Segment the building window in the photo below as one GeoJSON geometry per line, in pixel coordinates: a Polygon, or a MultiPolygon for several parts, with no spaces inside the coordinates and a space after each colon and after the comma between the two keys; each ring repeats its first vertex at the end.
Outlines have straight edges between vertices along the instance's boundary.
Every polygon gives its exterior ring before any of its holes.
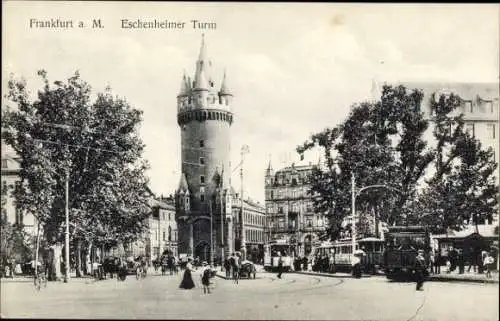
{"type": "Polygon", "coordinates": [[[312,219],[307,219],[307,227],[312,227],[312,219]]]}
{"type": "Polygon", "coordinates": [[[172,239],[172,230],[170,225],[168,228],[168,241],[170,242],[172,239]]]}
{"type": "Polygon", "coordinates": [[[495,129],[495,124],[487,124],[488,138],[491,139],[495,139],[496,134],[495,131],[496,127],[495,129]]]}
{"type": "Polygon", "coordinates": [[[2,168],[7,168],[8,167],[7,160],[8,159],[2,159],[2,168]]]}
{"type": "Polygon", "coordinates": [[[201,175],[200,178],[200,183],[203,184],[205,183],[205,179],[204,175],[201,175]]]}
{"type": "Polygon", "coordinates": [[[200,196],[200,201],[203,202],[205,201],[205,196],[206,195],[202,194],[200,196]]]}
{"type": "Polygon", "coordinates": [[[199,142],[199,146],[203,148],[205,146],[204,141],[205,140],[200,140],[199,142]]]}
{"type": "Polygon", "coordinates": [[[166,233],[163,229],[163,235],[162,233],[163,237],[164,242],[166,239],[166,233]]]}
{"type": "Polygon", "coordinates": [[[199,158],[199,162],[202,166],[203,165],[205,164],[204,159],[205,158],[201,157],[199,158]]]}
{"type": "Polygon", "coordinates": [[[465,125],[466,132],[470,135],[474,137],[474,124],[472,123],[470,123],[465,125]]]}
{"type": "Polygon", "coordinates": [[[283,214],[283,207],[280,206],[278,209],[278,213],[283,214]]]}

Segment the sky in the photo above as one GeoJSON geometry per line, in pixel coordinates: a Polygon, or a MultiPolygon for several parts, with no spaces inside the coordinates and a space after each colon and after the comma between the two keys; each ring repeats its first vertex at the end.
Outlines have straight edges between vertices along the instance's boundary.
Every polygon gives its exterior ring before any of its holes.
{"type": "MultiPolygon", "coordinates": [[[[351,104],[369,99],[372,82],[424,81],[497,82],[499,78],[499,6],[494,4],[359,4],[289,3],[115,2],[68,2],[2,1],[2,90],[10,74],[25,78],[32,92],[36,93],[42,83],[36,75],[37,70],[46,69],[50,80],[66,80],[77,70],[97,93],[110,86],[114,94],[125,98],[133,106],[144,111],[144,119],[140,132],[146,146],[144,156],[152,166],[148,173],[153,193],[166,195],[174,193],[180,178],[180,131],[176,119],[176,97],[179,92],[183,71],[192,76],[204,32],[208,56],[212,60],[215,81],[218,86],[226,69],[228,86],[234,94],[231,151],[232,164],[239,164],[241,145],[250,146],[244,165],[244,194],[264,204],[264,174],[270,160],[275,170],[294,163],[298,165],[318,162],[319,152],[308,152],[302,162],[294,149],[309,138],[311,134],[339,124],[347,117],[351,104]],[[122,29],[122,19],[137,20],[186,21],[185,29],[122,29]],[[30,19],[74,21],[74,28],[30,28],[30,19]],[[216,24],[216,29],[192,29],[191,19],[216,24]],[[90,28],[93,19],[101,19],[103,28],[90,28]],[[88,27],[78,28],[77,21],[83,21],[88,27]]],[[[232,184],[239,191],[240,180],[235,170],[232,184]]]]}

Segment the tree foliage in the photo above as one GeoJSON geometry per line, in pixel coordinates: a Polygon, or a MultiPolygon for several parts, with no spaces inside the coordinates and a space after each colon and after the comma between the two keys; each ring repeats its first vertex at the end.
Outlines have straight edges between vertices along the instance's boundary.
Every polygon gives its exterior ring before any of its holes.
{"type": "Polygon", "coordinates": [[[144,146],[139,136],[138,131],[142,118],[142,112],[133,108],[123,99],[111,95],[109,88],[103,93],[97,93],[95,100],[91,101],[91,88],[77,72],[65,82],[57,81],[50,83],[45,71],[39,71],[44,84],[34,101],[30,100],[25,81],[12,78],[8,84],[8,105],[2,112],[2,137],[21,158],[21,186],[15,193],[16,200],[22,209],[31,213],[43,224],[46,235],[51,242],[62,240],[65,217],[65,183],[68,176],[69,207],[72,236],[78,238],[91,238],[98,242],[110,243],[116,240],[131,241],[143,231],[144,218],[149,214],[148,197],[145,186],[148,182],[145,171],[149,165],[141,158],[144,146]]]}
{"type": "Polygon", "coordinates": [[[312,136],[296,149],[300,155],[317,146],[323,150],[327,168],[314,168],[310,193],[317,212],[328,213],[330,225],[329,230],[332,238],[337,238],[345,217],[352,212],[351,175],[355,175],[356,187],[356,210],[365,213],[374,213],[375,217],[391,225],[418,222],[424,216],[432,216],[434,224],[441,228],[456,227],[458,212],[451,210],[459,205],[465,208],[460,217],[475,212],[492,213],[496,205],[491,196],[495,194],[494,171],[496,167],[491,157],[491,151],[484,151],[477,140],[463,132],[463,117],[455,112],[461,100],[457,95],[442,96],[431,105],[434,120],[430,122],[421,110],[423,95],[422,90],[409,90],[403,86],[384,86],[380,101],[362,103],[353,105],[350,113],[345,121],[333,128],[328,128],[312,136]],[[431,146],[424,136],[431,126],[436,146],[431,146]],[[359,193],[361,187],[384,184],[385,188],[368,188],[359,193]],[[451,219],[437,214],[443,210],[451,219]],[[448,208],[443,204],[449,200],[448,208]]]}

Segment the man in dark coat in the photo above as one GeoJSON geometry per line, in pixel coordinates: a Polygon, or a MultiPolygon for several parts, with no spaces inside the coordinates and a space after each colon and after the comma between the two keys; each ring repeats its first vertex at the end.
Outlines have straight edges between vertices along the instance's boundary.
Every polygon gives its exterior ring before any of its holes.
{"type": "Polygon", "coordinates": [[[415,263],[415,270],[416,290],[419,291],[423,291],[423,285],[425,280],[426,274],[427,273],[425,260],[424,255],[424,250],[418,250],[418,255],[416,256],[415,263]]]}

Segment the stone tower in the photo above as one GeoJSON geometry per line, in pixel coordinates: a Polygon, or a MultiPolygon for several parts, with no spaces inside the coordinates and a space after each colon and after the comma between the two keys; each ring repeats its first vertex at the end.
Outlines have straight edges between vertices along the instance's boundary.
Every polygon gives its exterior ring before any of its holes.
{"type": "Polygon", "coordinates": [[[177,121],[181,131],[181,164],[182,172],[178,188],[176,192],[176,207],[179,236],[179,253],[186,253],[207,261],[211,259],[212,247],[214,257],[221,257],[223,250],[221,244],[225,244],[225,252],[232,251],[232,226],[230,196],[230,128],[233,121],[232,104],[232,95],[227,85],[227,79],[225,71],[220,87],[216,87],[212,77],[213,73],[211,61],[208,60],[204,35],[202,41],[193,79],[184,73],[182,78],[180,91],[177,97],[177,121]]]}

